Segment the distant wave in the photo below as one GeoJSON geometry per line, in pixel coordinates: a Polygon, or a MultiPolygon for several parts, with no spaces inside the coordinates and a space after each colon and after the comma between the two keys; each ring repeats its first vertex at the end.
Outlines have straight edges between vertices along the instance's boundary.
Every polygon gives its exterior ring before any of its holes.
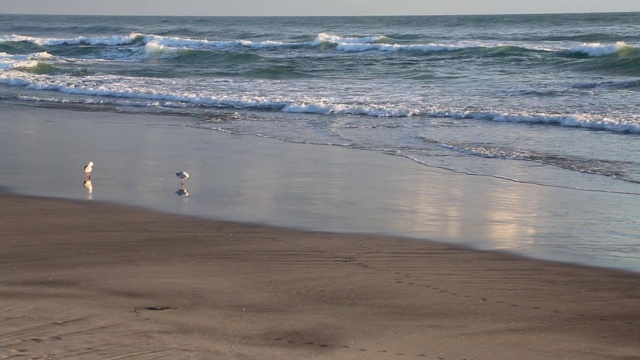
{"type": "Polygon", "coordinates": [[[237,47],[260,48],[287,46],[297,44],[287,44],[276,41],[272,41],[254,42],[246,40],[222,40],[218,41],[202,39],[194,39],[175,37],[170,37],[155,35],[148,35],[137,33],[132,33],[128,35],[120,35],[97,37],[86,37],[80,36],[72,38],[42,38],[18,35],[6,35],[0,36],[0,43],[5,42],[23,42],[43,46],[78,45],[101,45],[110,46],[129,45],[137,43],[147,46],[154,47],[196,49],[228,49],[237,47]]]}
{"type": "Polygon", "coordinates": [[[327,44],[330,43],[335,44],[339,43],[346,44],[368,44],[381,42],[388,39],[386,36],[377,36],[357,37],[345,38],[335,35],[327,33],[321,33],[316,36],[316,39],[310,44],[315,45],[327,44]]]}
{"type": "Polygon", "coordinates": [[[86,37],[80,36],[72,38],[43,38],[18,35],[8,35],[0,36],[0,42],[22,42],[29,43],[41,46],[77,45],[101,45],[114,46],[131,44],[142,39],[144,35],[136,33],[133,33],[128,35],[119,35],[99,37],[86,37]]]}
{"type": "Polygon", "coordinates": [[[390,43],[391,39],[384,36],[375,36],[356,38],[346,38],[321,32],[312,43],[313,45],[332,44],[338,50],[352,52],[374,51],[393,52],[405,51],[410,52],[422,52],[426,53],[443,51],[497,49],[509,49],[552,52],[561,52],[580,53],[595,57],[608,55],[631,50],[640,50],[640,48],[629,45],[621,41],[612,44],[590,43],[583,43],[578,45],[567,47],[558,44],[533,42],[517,42],[513,41],[507,42],[473,41],[461,41],[445,43],[413,44],[406,44],[390,43]]]}
{"type": "Polygon", "coordinates": [[[345,37],[324,32],[316,35],[314,40],[306,42],[285,42],[274,40],[268,40],[256,42],[242,39],[220,40],[197,39],[136,33],[125,35],[90,37],[81,36],[70,38],[46,38],[17,35],[0,35],[0,43],[21,42],[42,46],[81,45],[104,46],[117,46],[141,44],[149,53],[166,52],[180,50],[201,50],[205,49],[214,50],[229,50],[242,48],[259,50],[271,48],[306,47],[330,48],[343,52],[371,52],[369,51],[427,53],[444,51],[498,49],[510,48],[523,50],[553,52],[565,52],[597,57],[633,50],[640,51],[639,47],[629,45],[621,41],[609,44],[593,43],[585,43],[568,46],[545,42],[500,42],[459,40],[442,43],[398,43],[384,35],[377,35],[357,37],[345,37]]]}
{"type": "Polygon", "coordinates": [[[39,66],[43,60],[50,60],[55,57],[46,52],[40,52],[27,55],[13,55],[2,52],[0,52],[0,71],[13,69],[17,69],[24,68],[22,69],[33,68],[39,66]]]}
{"type": "Polygon", "coordinates": [[[595,57],[608,55],[617,53],[621,51],[632,49],[632,47],[623,42],[618,42],[614,44],[587,43],[570,48],[570,51],[576,53],[583,53],[595,57]]]}
{"type": "Polygon", "coordinates": [[[200,39],[188,39],[173,37],[167,37],[152,35],[147,35],[145,38],[145,46],[159,47],[179,49],[228,49],[241,47],[242,48],[249,48],[260,49],[286,46],[297,45],[295,44],[287,44],[276,41],[266,41],[256,42],[245,40],[212,41],[200,39]]]}

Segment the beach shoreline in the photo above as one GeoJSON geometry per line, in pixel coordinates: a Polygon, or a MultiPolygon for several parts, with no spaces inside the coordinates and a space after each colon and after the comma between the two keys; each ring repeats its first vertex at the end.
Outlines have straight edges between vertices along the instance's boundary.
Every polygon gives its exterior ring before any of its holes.
{"type": "Polygon", "coordinates": [[[0,184],[10,191],[18,194],[123,204],[171,213],[211,219],[320,231],[390,235],[461,245],[480,250],[505,251],[528,257],[640,272],[640,261],[635,242],[635,196],[553,188],[486,177],[458,174],[418,164],[406,158],[342,147],[287,143],[283,141],[223,133],[198,127],[199,118],[127,113],[75,111],[64,109],[3,104],[0,119],[0,149],[3,154],[0,184]],[[84,174],[81,168],[90,161],[95,163],[91,188],[83,186],[84,174]],[[183,170],[192,175],[184,187],[190,196],[180,196],[181,186],[174,173],[183,170]]]}
{"type": "Polygon", "coordinates": [[[0,353],[5,358],[22,357],[83,359],[125,357],[137,358],[246,359],[398,359],[402,358],[453,359],[639,359],[640,315],[637,311],[640,274],[535,260],[500,253],[475,251],[449,245],[384,236],[327,233],[274,228],[193,218],[110,204],[31,197],[0,193],[3,250],[0,269],[3,274],[0,302],[2,330],[0,353]]]}

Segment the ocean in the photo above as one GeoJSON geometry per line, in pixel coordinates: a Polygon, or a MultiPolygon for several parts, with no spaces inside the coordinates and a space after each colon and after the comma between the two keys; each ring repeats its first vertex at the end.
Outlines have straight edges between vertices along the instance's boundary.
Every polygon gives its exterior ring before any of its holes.
{"type": "MultiPolygon", "coordinates": [[[[575,190],[585,194],[614,194],[640,200],[640,53],[640,13],[603,13],[593,14],[369,17],[151,17],[0,15],[0,102],[28,108],[51,107],[92,112],[138,113],[185,116],[190,128],[272,139],[285,143],[332,146],[384,154],[415,162],[426,168],[543,187],[575,190]]],[[[623,237],[626,257],[640,259],[639,207],[627,208],[621,216],[597,221],[623,223],[623,237]]]]}

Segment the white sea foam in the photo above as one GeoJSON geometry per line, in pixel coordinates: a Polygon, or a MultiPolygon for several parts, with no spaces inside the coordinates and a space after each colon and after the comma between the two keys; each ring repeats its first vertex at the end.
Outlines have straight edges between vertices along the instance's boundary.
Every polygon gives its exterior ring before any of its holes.
{"type": "Polygon", "coordinates": [[[111,46],[131,44],[143,35],[136,33],[122,36],[118,35],[101,37],[88,37],[80,36],[72,38],[46,38],[17,35],[2,36],[2,40],[6,41],[30,43],[41,46],[73,45],[85,44],[90,45],[106,45],[111,46]]]}
{"type": "Polygon", "coordinates": [[[486,47],[486,45],[475,42],[460,42],[452,44],[388,44],[381,41],[389,39],[384,36],[371,36],[355,38],[345,38],[335,35],[324,33],[319,33],[311,45],[316,46],[328,43],[336,45],[336,49],[340,51],[351,52],[379,51],[390,52],[404,51],[419,52],[430,52],[437,51],[458,50],[468,48],[486,47]]]}
{"type": "Polygon", "coordinates": [[[354,52],[379,51],[386,52],[398,52],[402,51],[411,52],[422,52],[424,53],[446,51],[452,51],[470,49],[492,49],[510,46],[511,47],[539,51],[547,51],[551,52],[564,51],[567,49],[555,44],[545,44],[521,42],[470,41],[468,40],[452,41],[445,43],[409,44],[388,43],[388,38],[384,36],[372,36],[356,38],[345,38],[335,35],[324,33],[319,33],[311,45],[316,46],[324,44],[335,44],[337,51],[354,52]]]}
{"type": "Polygon", "coordinates": [[[147,35],[145,39],[146,44],[152,44],[157,47],[161,47],[165,49],[169,48],[184,49],[230,49],[240,47],[260,49],[261,48],[269,48],[274,47],[285,46],[288,44],[276,41],[271,41],[255,42],[244,40],[232,40],[212,41],[204,39],[190,39],[175,37],[168,37],[153,35],[147,35]]]}
{"type": "Polygon", "coordinates": [[[50,60],[55,58],[54,56],[46,52],[40,52],[27,55],[11,55],[0,51],[0,71],[13,69],[18,68],[27,68],[34,67],[38,65],[39,61],[44,60],[50,60]]]}
{"type": "Polygon", "coordinates": [[[153,55],[172,54],[177,53],[178,49],[163,45],[161,43],[154,40],[146,43],[144,48],[147,55],[153,55]]]}
{"type": "Polygon", "coordinates": [[[320,45],[324,43],[339,44],[367,44],[377,42],[387,38],[384,36],[373,36],[361,37],[357,38],[341,37],[336,35],[325,33],[321,33],[316,36],[316,38],[311,44],[315,46],[320,45]]]}
{"type": "Polygon", "coordinates": [[[464,118],[468,118],[480,120],[489,120],[499,122],[509,122],[520,123],[543,124],[558,125],[566,127],[572,127],[585,128],[595,130],[604,130],[623,133],[640,133],[640,121],[612,118],[583,114],[566,115],[514,113],[515,114],[483,112],[447,112],[445,117],[464,118]]]}
{"type": "Polygon", "coordinates": [[[332,44],[336,46],[336,50],[347,52],[361,52],[372,51],[395,52],[405,51],[410,52],[420,52],[427,53],[431,52],[465,50],[466,49],[492,49],[510,46],[511,47],[537,51],[554,52],[560,52],[567,51],[577,53],[583,53],[594,57],[603,56],[616,53],[624,49],[632,48],[633,47],[623,42],[618,42],[613,44],[588,43],[572,46],[568,46],[556,43],[535,43],[511,41],[507,42],[477,41],[453,41],[446,43],[412,44],[402,44],[382,42],[380,41],[389,39],[384,36],[368,36],[356,38],[348,38],[326,33],[319,33],[311,45],[316,46],[324,44],[332,44]]]}
{"type": "Polygon", "coordinates": [[[571,47],[570,51],[578,53],[583,53],[595,57],[608,55],[616,53],[625,48],[629,48],[629,45],[623,42],[618,42],[614,44],[587,43],[577,46],[571,47]]]}

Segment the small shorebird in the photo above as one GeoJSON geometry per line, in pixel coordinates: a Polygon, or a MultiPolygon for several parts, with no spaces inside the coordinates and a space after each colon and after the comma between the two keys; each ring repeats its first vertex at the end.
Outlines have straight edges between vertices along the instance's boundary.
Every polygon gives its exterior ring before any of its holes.
{"type": "Polygon", "coordinates": [[[86,178],[87,181],[91,180],[91,174],[94,163],[93,162],[89,162],[88,164],[84,166],[84,170],[86,178]]]}
{"type": "Polygon", "coordinates": [[[179,178],[181,185],[184,185],[187,179],[190,177],[188,173],[184,171],[181,171],[176,173],[176,176],[179,178]]]}

